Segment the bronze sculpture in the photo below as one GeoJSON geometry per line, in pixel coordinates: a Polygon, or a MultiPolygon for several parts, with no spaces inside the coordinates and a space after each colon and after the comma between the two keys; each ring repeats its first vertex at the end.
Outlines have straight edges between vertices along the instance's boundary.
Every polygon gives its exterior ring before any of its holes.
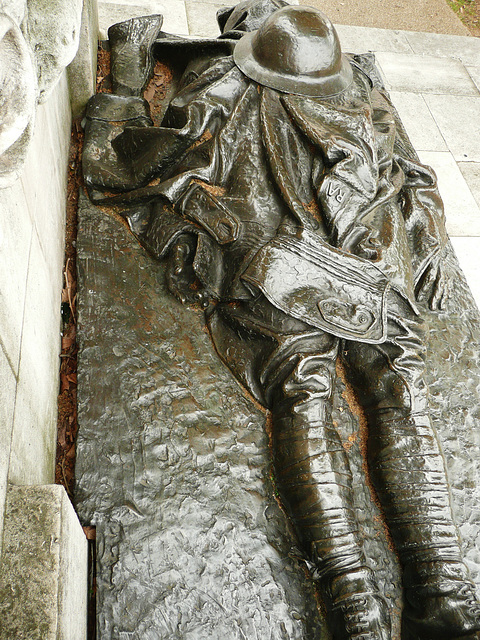
{"type": "Polygon", "coordinates": [[[133,232],[157,259],[169,255],[168,286],[182,301],[202,303],[217,351],[251,395],[272,411],[274,464],[280,495],[314,567],[328,605],[334,638],[384,640],[390,637],[388,611],[363,556],[356,519],[351,509],[351,477],[345,452],[330,419],[331,388],[338,354],[368,419],[370,470],[404,569],[405,605],[405,635],[421,639],[462,637],[480,630],[479,607],[462,558],[452,517],[442,455],[429,418],[427,391],[423,376],[424,346],[420,304],[441,305],[443,293],[441,259],[446,237],[434,173],[419,163],[368,56],[343,57],[333,27],[321,13],[304,8],[283,7],[285,2],[245,2],[218,17],[224,34],[218,41],[191,43],[164,37],[154,44],[159,24],[155,18],[117,26],[111,33],[116,96],[99,96],[89,106],[89,139],[85,153],[85,176],[92,200],[131,206],[126,213],[133,232]],[[152,128],[145,103],[140,97],[150,72],[149,54],[157,48],[191,47],[182,81],[160,127],[152,128]],[[124,59],[125,43],[141,38],[124,59]],[[128,124],[120,129],[112,121],[128,124]]]}

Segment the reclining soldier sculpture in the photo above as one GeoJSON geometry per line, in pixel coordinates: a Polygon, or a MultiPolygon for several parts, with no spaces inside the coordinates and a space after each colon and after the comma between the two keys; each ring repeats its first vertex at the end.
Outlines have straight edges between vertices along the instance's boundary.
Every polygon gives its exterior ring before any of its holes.
{"type": "Polygon", "coordinates": [[[457,529],[453,521],[444,460],[430,417],[424,372],[425,350],[421,307],[440,308],[446,294],[441,258],[447,239],[434,172],[419,162],[369,56],[342,55],[336,31],[324,14],[310,8],[289,6],[282,0],[251,0],[219,12],[220,38],[213,41],[190,41],[160,33],[161,18],[155,15],[111,27],[113,94],[94,96],[88,108],[84,168],[89,195],[95,203],[122,204],[131,230],[156,259],[167,258],[167,286],[182,302],[202,304],[217,353],[251,395],[271,412],[273,460],[278,491],[304,550],[315,567],[334,640],[388,640],[391,634],[388,609],[364,556],[356,515],[352,509],[352,477],[344,448],[331,419],[332,387],[338,357],[368,420],[368,466],[402,566],[404,592],[403,637],[413,640],[451,640],[480,631],[480,606],[462,557],[457,529]],[[142,93],[151,75],[153,55],[169,49],[189,59],[161,126],[154,128],[142,93]]]}

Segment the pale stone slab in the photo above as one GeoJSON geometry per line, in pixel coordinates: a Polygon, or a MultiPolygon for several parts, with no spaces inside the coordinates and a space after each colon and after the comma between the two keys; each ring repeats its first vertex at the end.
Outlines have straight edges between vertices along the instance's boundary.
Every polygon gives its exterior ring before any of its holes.
{"type": "Polygon", "coordinates": [[[54,493],[61,493],[62,513],[60,536],[60,560],[58,590],[58,617],[57,640],[85,640],[87,629],[88,561],[88,543],[81,525],[65,490],[61,487],[54,486],[54,493]]]}
{"type": "Polygon", "coordinates": [[[0,557],[2,552],[2,536],[4,515],[4,511],[6,496],[8,471],[10,452],[14,409],[16,380],[12,369],[0,343],[0,557]]]}
{"type": "Polygon", "coordinates": [[[70,138],[70,112],[66,77],[64,72],[48,101],[39,107],[34,136],[27,158],[21,182],[23,203],[19,220],[25,219],[30,226],[31,240],[27,243],[19,238],[12,244],[19,257],[26,249],[28,268],[24,270],[26,283],[21,298],[13,299],[21,314],[15,325],[21,336],[21,350],[16,399],[9,480],[19,484],[53,482],[55,448],[56,396],[58,387],[59,319],[62,276],[68,147],[70,138]]]}
{"type": "Polygon", "coordinates": [[[476,201],[478,206],[480,207],[480,163],[476,162],[459,162],[458,165],[476,201]]]}
{"type": "Polygon", "coordinates": [[[435,121],[426,103],[424,97],[420,94],[391,91],[390,95],[404,125],[414,147],[418,151],[448,151],[447,146],[435,121]]]}
{"type": "Polygon", "coordinates": [[[426,95],[425,100],[452,154],[457,162],[480,162],[480,94],[476,97],[460,96],[426,95]]]}
{"type": "MultiPolygon", "coordinates": [[[[43,110],[48,124],[48,128],[50,136],[51,155],[48,159],[48,163],[55,163],[57,167],[65,171],[61,176],[57,170],[55,174],[57,182],[63,183],[66,176],[66,167],[68,156],[70,142],[71,128],[71,114],[69,90],[69,83],[66,70],[61,75],[58,83],[53,91],[51,98],[48,102],[40,106],[38,110],[43,110]]],[[[45,149],[43,149],[42,154],[45,158],[45,149]]],[[[40,150],[41,149],[37,149],[37,154],[40,150]]]]}
{"type": "Polygon", "coordinates": [[[162,30],[171,33],[181,35],[188,35],[188,28],[187,17],[183,0],[162,0],[159,2],[152,0],[135,0],[131,1],[125,0],[121,2],[108,2],[104,0],[98,4],[99,33],[100,39],[105,40],[108,38],[107,31],[111,25],[134,17],[141,16],[159,14],[163,15],[164,19],[162,30]]]}
{"type": "Polygon", "coordinates": [[[480,309],[480,238],[476,237],[451,237],[451,241],[463,272],[466,278],[471,291],[477,305],[480,309]]]}
{"type": "Polygon", "coordinates": [[[204,37],[219,37],[220,31],[216,19],[216,14],[219,8],[233,6],[228,1],[202,2],[187,0],[186,7],[189,31],[190,35],[196,35],[204,37]]]}
{"type": "Polygon", "coordinates": [[[51,137],[49,131],[48,114],[51,101],[47,101],[45,105],[40,105],[37,109],[34,127],[33,137],[29,147],[23,171],[21,176],[21,180],[32,223],[35,219],[37,209],[41,207],[40,201],[46,188],[45,173],[48,169],[48,163],[45,154],[48,154],[51,143],[51,137]],[[43,158],[40,163],[38,155],[40,150],[43,158]]]}
{"type": "Polygon", "coordinates": [[[480,92],[480,66],[466,66],[466,68],[469,74],[480,92]]]}
{"type": "Polygon", "coordinates": [[[437,174],[439,189],[444,203],[448,234],[452,236],[471,236],[480,235],[480,210],[459,168],[452,155],[447,152],[431,152],[425,151],[419,153],[421,161],[433,168],[437,174]]]}
{"type": "Polygon", "coordinates": [[[463,65],[459,60],[405,53],[379,52],[376,56],[387,80],[387,90],[431,94],[441,94],[474,96],[479,94],[473,81],[463,65]]]}
{"type": "Polygon", "coordinates": [[[30,216],[36,228],[46,261],[50,268],[49,279],[54,282],[56,287],[60,286],[60,280],[64,249],[64,230],[68,159],[70,139],[71,116],[68,93],[68,84],[65,71],[49,100],[38,108],[34,136],[30,146],[21,180],[24,190],[30,216]]]}
{"type": "Polygon", "coordinates": [[[54,476],[58,382],[59,376],[60,330],[60,301],[61,287],[59,278],[52,282],[50,269],[44,258],[38,237],[34,233],[30,255],[20,361],[9,472],[9,482],[15,484],[43,484],[53,482],[54,476]]]}
{"type": "Polygon", "coordinates": [[[412,49],[409,44],[403,32],[376,28],[372,28],[346,25],[335,25],[341,44],[343,52],[360,53],[371,51],[375,52],[379,51],[403,53],[412,53],[412,49]]]}
{"type": "MultiPolygon", "coordinates": [[[[196,0],[185,0],[189,31],[190,35],[202,37],[218,37],[220,33],[216,18],[217,11],[221,8],[227,7],[231,7],[236,3],[228,0],[206,0],[199,2],[196,0]]],[[[299,5],[298,0],[290,0],[288,4],[295,5],[299,5]]]]}
{"type": "Polygon", "coordinates": [[[18,367],[21,338],[29,257],[33,224],[28,214],[28,210],[21,182],[17,181],[13,186],[0,191],[0,339],[3,343],[9,359],[16,374],[18,367]]]}
{"type": "Polygon", "coordinates": [[[432,56],[458,59],[465,65],[480,65],[480,39],[474,37],[418,32],[406,31],[404,34],[410,46],[415,53],[432,56]]]}
{"type": "Polygon", "coordinates": [[[63,487],[56,485],[49,486],[11,487],[8,492],[4,534],[4,549],[0,577],[0,640],[86,640],[87,564],[87,542],[72,506],[63,487]]]}
{"type": "Polygon", "coordinates": [[[97,50],[98,46],[98,10],[96,0],[85,0],[83,7],[80,34],[79,46],[76,56],[67,69],[70,93],[71,110],[74,117],[77,117],[81,115],[89,98],[95,93],[96,83],[97,50]]]}

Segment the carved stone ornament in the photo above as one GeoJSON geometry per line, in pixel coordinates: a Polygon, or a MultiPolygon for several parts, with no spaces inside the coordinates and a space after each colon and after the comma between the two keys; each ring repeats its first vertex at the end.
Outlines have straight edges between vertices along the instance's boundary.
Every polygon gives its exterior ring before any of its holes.
{"type": "Polygon", "coordinates": [[[32,50],[37,70],[38,92],[39,103],[43,103],[49,96],[64,69],[73,59],[78,48],[83,4],[82,0],[27,0],[28,11],[27,20],[23,26],[26,37],[32,50]]]}
{"type": "Polygon", "coordinates": [[[36,104],[46,101],[65,68],[73,59],[78,47],[82,7],[82,0],[62,0],[54,1],[30,0],[13,2],[7,1],[0,3],[0,103],[2,107],[2,120],[0,124],[0,188],[8,187],[16,180],[22,168],[33,132],[36,104]]]}
{"type": "Polygon", "coordinates": [[[0,188],[7,186],[15,179],[24,160],[33,129],[33,122],[36,104],[36,77],[29,48],[20,29],[7,14],[0,14],[0,101],[2,105],[2,119],[0,123],[0,188]]]}
{"type": "MultiPolygon", "coordinates": [[[[453,310],[451,288],[452,260],[435,173],[419,161],[370,55],[343,54],[332,22],[318,10],[265,0],[250,0],[218,14],[222,35],[216,40],[189,40],[162,33],[160,17],[138,18],[110,29],[113,93],[95,96],[87,107],[84,176],[91,201],[119,212],[143,247],[157,261],[165,260],[166,286],[180,302],[202,309],[217,355],[251,399],[268,418],[274,481],[279,500],[295,533],[298,552],[308,566],[324,604],[330,633],[335,640],[397,640],[398,628],[391,625],[394,609],[362,542],[362,512],[357,506],[358,482],[367,491],[371,482],[402,571],[395,588],[403,588],[401,636],[404,640],[451,640],[480,632],[480,605],[463,555],[453,514],[444,456],[435,427],[428,385],[431,334],[453,310]],[[363,469],[354,475],[343,435],[337,392],[340,375],[363,423],[363,469]],[[172,79],[159,126],[154,126],[144,94],[155,60],[171,61],[172,79]]],[[[174,384],[162,379],[164,401],[179,403],[178,426],[202,415],[191,399],[182,406],[174,384]]],[[[201,362],[180,357],[179,368],[201,368],[201,362]]],[[[140,350],[134,348],[131,366],[144,371],[140,350]]],[[[143,509],[134,505],[130,517],[141,527],[143,509]]],[[[150,483],[146,474],[137,493],[140,502],[150,483]]],[[[142,436],[142,466],[152,454],[142,436]]],[[[79,502],[85,501],[85,481],[79,480],[79,502]]],[[[139,391],[138,406],[151,407],[145,395],[139,391]]],[[[120,458],[125,461],[130,450],[126,436],[120,458]]],[[[183,330],[179,328],[179,349],[186,345],[183,330]]],[[[312,626],[304,637],[319,638],[312,626]]],[[[95,488],[102,506],[109,500],[95,488]]],[[[93,345],[85,349],[85,358],[92,358],[93,345]]],[[[140,535],[133,546],[141,553],[140,535]]],[[[129,275],[118,269],[122,283],[129,275]]],[[[152,447],[160,446],[152,435],[152,447]]]]}

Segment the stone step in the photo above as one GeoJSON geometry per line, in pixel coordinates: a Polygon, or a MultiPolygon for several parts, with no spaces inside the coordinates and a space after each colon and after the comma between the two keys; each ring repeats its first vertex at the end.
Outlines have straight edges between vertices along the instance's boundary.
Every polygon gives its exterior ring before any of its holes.
{"type": "Polygon", "coordinates": [[[3,554],[0,570],[0,640],[84,640],[86,636],[87,588],[87,541],[73,508],[63,487],[56,485],[13,487],[8,489],[4,526],[3,554]]]}

